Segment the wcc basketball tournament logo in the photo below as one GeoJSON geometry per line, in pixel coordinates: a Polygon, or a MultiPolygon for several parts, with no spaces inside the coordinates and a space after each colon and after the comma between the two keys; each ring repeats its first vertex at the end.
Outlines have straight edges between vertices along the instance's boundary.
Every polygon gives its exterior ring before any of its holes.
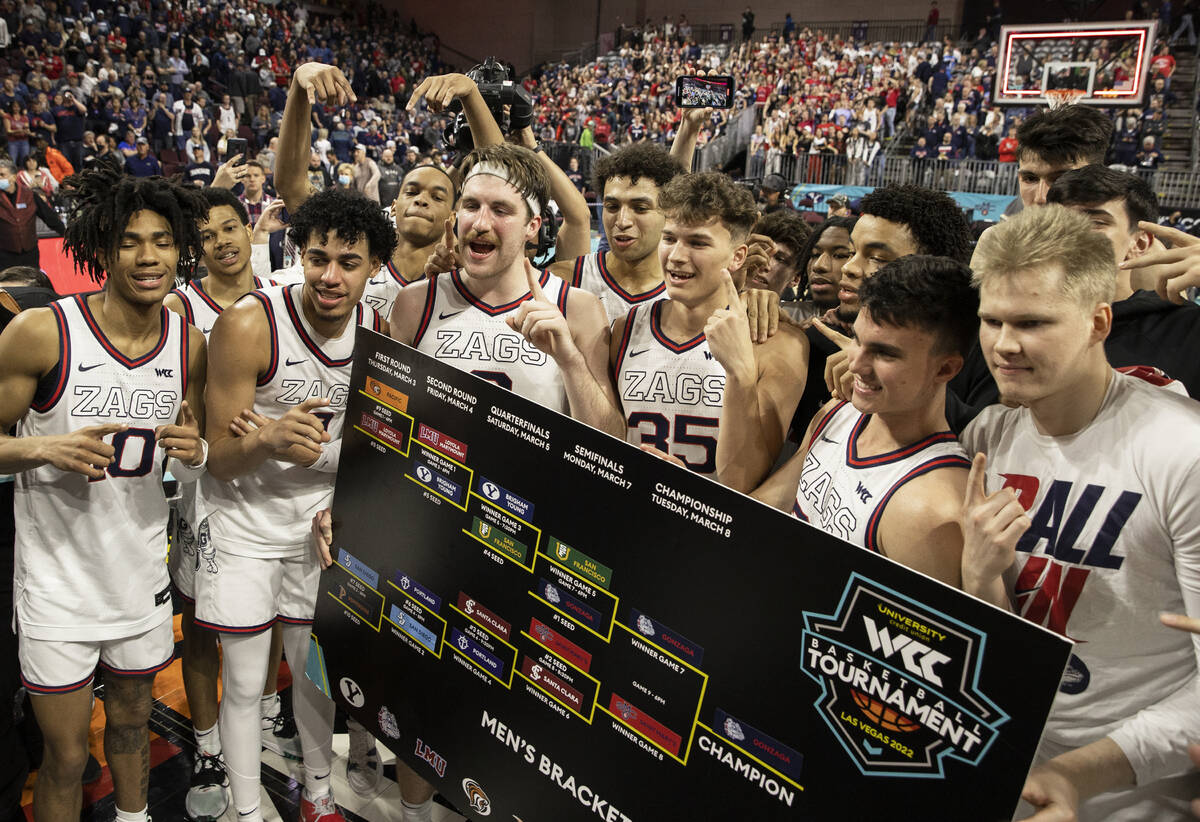
{"type": "Polygon", "coordinates": [[[977,688],[985,640],[984,634],[888,588],[855,574],[849,581],[835,614],[828,615],[804,612],[801,668],[823,688],[814,706],[863,775],[898,777],[943,778],[945,758],[952,758],[976,766],[998,736],[998,728],[1010,718],[977,688]]]}

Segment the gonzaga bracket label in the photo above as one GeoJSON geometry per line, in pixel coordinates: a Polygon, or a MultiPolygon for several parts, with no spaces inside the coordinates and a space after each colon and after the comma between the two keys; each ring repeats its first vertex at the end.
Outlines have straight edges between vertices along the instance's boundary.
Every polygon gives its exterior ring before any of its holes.
{"type": "Polygon", "coordinates": [[[471,819],[507,820],[818,819],[1008,819],[1013,811],[1067,658],[1068,641],[772,509],[370,331],[359,330],[345,437],[334,503],[335,565],[322,575],[308,675],[471,819]]]}

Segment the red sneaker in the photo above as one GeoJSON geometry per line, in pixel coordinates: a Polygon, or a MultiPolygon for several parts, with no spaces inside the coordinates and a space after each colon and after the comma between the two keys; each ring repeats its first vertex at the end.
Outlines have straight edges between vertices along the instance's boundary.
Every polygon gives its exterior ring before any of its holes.
{"type": "Polygon", "coordinates": [[[311,800],[307,792],[302,790],[300,812],[300,822],[346,822],[335,803],[331,792],[311,800]]]}

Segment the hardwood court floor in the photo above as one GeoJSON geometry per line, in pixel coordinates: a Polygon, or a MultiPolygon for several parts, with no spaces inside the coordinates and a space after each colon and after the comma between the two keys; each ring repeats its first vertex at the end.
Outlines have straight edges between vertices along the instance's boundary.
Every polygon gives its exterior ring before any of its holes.
{"type": "MultiPolygon", "coordinates": [[[[150,722],[151,737],[148,806],[154,822],[185,822],[184,799],[188,788],[195,743],[181,677],[181,662],[177,659],[156,677],[153,693],[155,699],[150,722]]],[[[359,797],[345,782],[347,740],[343,717],[339,714],[334,734],[333,792],[348,822],[399,822],[400,791],[394,781],[394,757],[380,745],[380,754],[385,764],[385,778],[376,796],[359,797]]],[[[302,765],[263,750],[262,755],[262,806],[266,822],[290,822],[298,820],[302,765]]],[[[111,777],[103,756],[103,684],[97,687],[89,738],[91,752],[103,766],[100,780],[84,787],[83,822],[107,822],[115,817],[111,777]]],[[[434,803],[434,822],[463,822],[463,818],[439,800],[434,803]]],[[[284,705],[290,703],[291,676],[285,661],[278,675],[284,705]]],[[[32,787],[36,781],[36,773],[30,775],[22,799],[26,818],[32,822],[32,787]]],[[[221,822],[236,822],[236,811],[231,805],[221,822]]],[[[176,651],[180,642],[179,615],[175,616],[176,651]]]]}

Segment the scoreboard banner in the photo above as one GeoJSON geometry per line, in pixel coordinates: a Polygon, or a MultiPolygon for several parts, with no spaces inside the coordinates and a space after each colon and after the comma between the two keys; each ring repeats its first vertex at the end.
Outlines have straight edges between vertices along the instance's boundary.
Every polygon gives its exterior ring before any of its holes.
{"type": "MultiPolygon", "coordinates": [[[[471,820],[782,819],[1011,818],[1067,658],[1069,641],[701,477],[368,330],[359,328],[333,512],[335,564],[322,575],[307,675],[471,820]]],[[[653,378],[664,393],[695,391],[684,376],[674,383],[653,378]]]]}

